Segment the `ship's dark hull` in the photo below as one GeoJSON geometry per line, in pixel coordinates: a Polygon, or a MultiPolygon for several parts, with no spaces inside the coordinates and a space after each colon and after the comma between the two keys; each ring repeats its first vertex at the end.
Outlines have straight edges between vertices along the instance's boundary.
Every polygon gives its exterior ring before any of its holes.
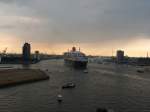
{"type": "Polygon", "coordinates": [[[87,68],[87,62],[85,61],[75,61],[64,59],[66,65],[71,66],[75,68],[87,68]]]}

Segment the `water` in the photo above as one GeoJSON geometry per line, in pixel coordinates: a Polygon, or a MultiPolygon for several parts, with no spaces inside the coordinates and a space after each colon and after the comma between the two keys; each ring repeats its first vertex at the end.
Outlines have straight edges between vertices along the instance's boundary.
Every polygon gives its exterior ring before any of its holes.
{"type": "MultiPolygon", "coordinates": [[[[49,60],[47,61],[43,61],[38,64],[31,66],[31,68],[39,68],[46,71],[47,68],[48,70],[46,73],[50,76],[50,80],[27,84],[17,86],[3,89],[0,89],[0,112],[95,112],[96,108],[100,107],[104,107],[112,109],[116,112],[150,112],[150,77],[148,72],[141,75],[137,73],[135,67],[126,66],[108,65],[89,64],[88,69],[88,73],[86,73],[82,70],[75,70],[71,68],[65,67],[62,60],[49,60]],[[76,83],[76,88],[68,90],[62,90],[61,87],[64,84],[68,82],[68,81],[76,83]],[[61,104],[57,102],[57,95],[62,93],[63,97],[63,101],[61,104]]],[[[22,68],[22,66],[12,65],[16,68],[22,68]]]]}

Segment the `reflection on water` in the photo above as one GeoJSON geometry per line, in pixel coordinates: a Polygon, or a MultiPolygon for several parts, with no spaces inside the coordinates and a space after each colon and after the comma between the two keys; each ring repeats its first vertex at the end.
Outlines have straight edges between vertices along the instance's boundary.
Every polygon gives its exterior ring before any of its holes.
{"type": "Polygon", "coordinates": [[[146,112],[150,111],[150,82],[145,80],[144,75],[140,76],[137,76],[134,68],[129,67],[125,66],[120,67],[118,66],[107,65],[89,64],[88,69],[88,73],[86,73],[82,70],[77,70],[64,66],[63,61],[61,60],[50,60],[46,61],[43,61],[38,64],[30,66],[26,66],[12,65],[16,68],[23,67],[39,68],[43,70],[49,69],[45,72],[50,76],[50,80],[35,83],[27,84],[9,88],[1,89],[0,92],[0,111],[5,112],[95,112],[97,107],[104,107],[112,109],[116,112],[146,112]],[[61,90],[61,86],[68,82],[72,82],[76,83],[76,88],[68,90],[61,90]],[[60,105],[57,101],[57,95],[62,93],[63,97],[63,101],[60,105]]]}

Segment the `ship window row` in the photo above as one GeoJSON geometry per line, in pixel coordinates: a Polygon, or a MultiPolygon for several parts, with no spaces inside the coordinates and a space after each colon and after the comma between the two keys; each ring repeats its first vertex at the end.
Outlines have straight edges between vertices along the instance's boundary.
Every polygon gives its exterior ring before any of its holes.
{"type": "Polygon", "coordinates": [[[82,53],[78,54],[80,53],[65,53],[65,56],[69,56],[78,57],[84,57],[86,56],[82,53]]]}

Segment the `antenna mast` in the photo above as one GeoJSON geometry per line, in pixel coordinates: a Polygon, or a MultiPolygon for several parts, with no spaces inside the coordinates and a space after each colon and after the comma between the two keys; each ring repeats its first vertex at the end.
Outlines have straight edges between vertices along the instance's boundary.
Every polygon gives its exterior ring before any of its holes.
{"type": "Polygon", "coordinates": [[[147,51],[147,58],[149,58],[149,55],[147,51]]]}

